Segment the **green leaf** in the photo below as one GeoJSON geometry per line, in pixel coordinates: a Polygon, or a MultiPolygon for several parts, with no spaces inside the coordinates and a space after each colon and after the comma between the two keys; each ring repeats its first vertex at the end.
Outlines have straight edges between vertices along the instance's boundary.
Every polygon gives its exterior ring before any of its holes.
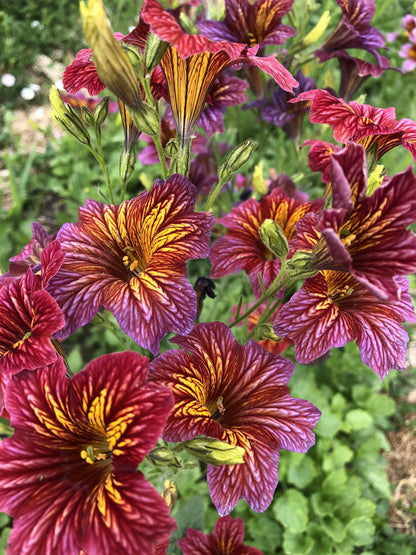
{"type": "Polygon", "coordinates": [[[353,519],[347,523],[345,531],[347,535],[354,545],[358,546],[367,545],[373,543],[375,527],[370,518],[366,517],[359,517],[353,519]]]}
{"type": "Polygon", "coordinates": [[[261,518],[252,518],[245,519],[245,524],[246,534],[250,536],[254,541],[245,541],[245,543],[253,545],[262,551],[270,551],[281,546],[282,540],[282,528],[276,521],[266,515],[262,515],[261,518]]]}
{"type": "Polygon", "coordinates": [[[315,492],[310,499],[312,508],[315,514],[319,516],[332,515],[334,507],[333,503],[328,501],[324,500],[320,492],[315,492]]]}
{"type": "Polygon", "coordinates": [[[335,517],[325,517],[322,521],[322,528],[328,536],[332,538],[336,542],[340,542],[344,539],[345,535],[345,524],[335,517]]]}
{"type": "Polygon", "coordinates": [[[373,424],[373,419],[371,415],[367,412],[363,410],[359,409],[353,409],[346,414],[345,422],[350,429],[345,431],[353,430],[352,431],[363,429],[373,424]]]}
{"type": "Polygon", "coordinates": [[[331,403],[331,407],[334,412],[340,416],[342,416],[343,413],[345,409],[346,404],[346,400],[344,396],[339,393],[336,393],[332,399],[331,403]]]}
{"type": "Polygon", "coordinates": [[[338,443],[334,448],[332,452],[327,455],[324,459],[322,467],[326,473],[340,467],[344,466],[346,463],[351,461],[354,455],[353,451],[345,445],[338,443]]]}
{"type": "Polygon", "coordinates": [[[342,426],[340,418],[336,415],[327,410],[323,412],[320,420],[315,428],[315,431],[318,436],[333,438],[342,426]]]}
{"type": "Polygon", "coordinates": [[[294,489],[288,489],[284,494],[277,498],[272,507],[273,512],[276,518],[281,522],[284,527],[290,531],[299,533],[305,530],[307,526],[309,516],[308,513],[308,505],[307,500],[301,493],[294,489]]]}
{"type": "Polygon", "coordinates": [[[306,455],[296,453],[293,455],[302,455],[302,458],[300,459],[298,464],[292,464],[289,466],[287,479],[291,483],[300,489],[304,489],[307,485],[311,483],[314,478],[318,473],[317,469],[312,459],[306,455]]]}
{"type": "Polygon", "coordinates": [[[177,528],[172,535],[168,552],[177,555],[181,553],[177,544],[177,540],[185,536],[188,527],[203,531],[205,523],[205,518],[204,501],[201,495],[197,494],[181,504],[178,510],[174,515],[177,524],[177,528]]]}
{"type": "Polygon", "coordinates": [[[374,516],[377,506],[374,502],[369,499],[363,498],[359,498],[354,504],[351,508],[349,512],[350,517],[361,517],[365,516],[370,518],[374,516]]]}
{"type": "Polygon", "coordinates": [[[344,468],[336,470],[332,472],[327,476],[323,482],[322,487],[323,492],[327,492],[330,494],[332,494],[338,490],[346,483],[347,479],[347,475],[344,468]]]}
{"type": "Polygon", "coordinates": [[[309,536],[292,533],[286,530],[284,533],[284,538],[283,543],[284,553],[288,555],[300,555],[298,554],[306,555],[310,554],[314,546],[314,540],[309,536]]]}

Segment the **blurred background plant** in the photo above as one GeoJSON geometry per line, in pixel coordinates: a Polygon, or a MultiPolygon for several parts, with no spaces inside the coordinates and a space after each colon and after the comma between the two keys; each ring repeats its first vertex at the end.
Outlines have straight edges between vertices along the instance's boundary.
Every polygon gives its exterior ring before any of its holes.
{"type": "MultiPolygon", "coordinates": [[[[357,346],[350,345],[336,351],[326,360],[310,367],[298,365],[290,383],[292,395],[310,400],[324,413],[316,429],[317,443],[306,455],[282,451],[279,484],[274,504],[260,517],[241,502],[232,515],[244,518],[247,544],[255,545],[267,555],[277,553],[292,555],[360,554],[367,555],[413,555],[416,551],[416,468],[415,407],[416,373],[410,361],[408,370],[401,374],[392,372],[380,386],[376,375],[361,364],[357,346]]],[[[11,75],[0,82],[0,147],[3,153],[0,162],[0,235],[2,239],[0,270],[6,271],[9,258],[30,241],[32,221],[39,221],[50,233],[57,231],[64,222],[76,220],[78,208],[89,198],[100,200],[101,170],[84,147],[60,131],[51,120],[47,98],[51,83],[61,79],[63,69],[85,43],[82,37],[78,3],[25,0],[18,3],[0,3],[0,76],[11,75]]],[[[222,195],[220,209],[227,212],[244,192],[244,183],[256,182],[259,189],[270,176],[287,173],[299,188],[307,190],[312,197],[323,193],[319,174],[312,174],[307,165],[307,149],[294,150],[281,128],[265,124],[257,107],[241,112],[240,106],[227,109],[225,124],[226,132],[214,140],[218,163],[222,162],[219,143],[238,144],[248,137],[254,137],[260,146],[243,169],[239,184],[222,195]]],[[[209,499],[203,462],[193,468],[179,472],[175,477],[182,502],[173,513],[179,525],[173,539],[183,537],[188,526],[207,531],[211,530],[218,516],[209,499]]],[[[360,90],[359,101],[382,107],[395,106],[398,118],[416,119],[416,101],[415,72],[389,70],[376,79],[368,79],[360,90]]],[[[64,343],[71,367],[75,372],[96,356],[124,348],[111,333],[89,324],[88,333],[80,329],[64,343]]],[[[204,305],[204,320],[223,319],[237,299],[249,291],[248,279],[240,274],[221,279],[217,286],[217,297],[204,305]]],[[[416,12],[413,0],[377,0],[375,17],[372,22],[384,35],[398,31],[404,15],[416,12]]],[[[112,179],[117,182],[120,146],[124,143],[120,115],[109,114],[102,137],[104,157],[112,179]]],[[[339,10],[334,1],[295,0],[292,12],[299,25],[311,30],[325,9],[337,20],[339,10]],[[306,23],[303,13],[313,14],[306,23]]],[[[107,0],[106,5],[114,30],[127,33],[130,25],[136,25],[141,2],[130,0],[107,0]]],[[[312,58],[303,71],[316,79],[318,88],[333,87],[340,77],[337,61],[332,60],[321,66],[312,58]]],[[[131,197],[152,184],[159,169],[138,162],[126,192],[131,197]]],[[[412,163],[411,155],[403,149],[394,149],[382,159],[390,176],[412,163]]],[[[332,140],[331,132],[322,126],[312,126],[305,117],[300,144],[309,137],[332,140]]],[[[192,261],[189,265],[190,281],[209,273],[208,261],[192,261]]],[[[148,465],[145,475],[161,490],[168,475],[148,465]]],[[[0,553],[4,552],[11,520],[5,515],[0,515],[0,553]]],[[[387,54],[393,67],[401,67],[400,42],[392,41],[387,54]]],[[[234,328],[237,339],[247,334],[245,328],[234,328]]],[[[181,553],[172,541],[169,553],[181,553]]],[[[168,344],[165,338],[160,349],[165,350],[168,344]]],[[[141,140],[139,151],[147,144],[141,140]]],[[[293,350],[286,355],[293,359],[293,350]]],[[[128,348],[135,349],[132,340],[128,348]]]]}

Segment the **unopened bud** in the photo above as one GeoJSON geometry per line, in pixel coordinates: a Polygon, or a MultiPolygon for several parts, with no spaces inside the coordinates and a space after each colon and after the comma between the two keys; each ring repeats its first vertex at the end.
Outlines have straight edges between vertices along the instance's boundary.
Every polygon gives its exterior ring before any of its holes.
{"type": "Polygon", "coordinates": [[[176,484],[172,481],[168,480],[165,480],[164,485],[164,489],[162,495],[162,496],[165,500],[170,510],[173,508],[178,498],[178,492],[176,484]]]}
{"type": "Polygon", "coordinates": [[[234,175],[248,160],[258,145],[253,139],[248,139],[236,147],[232,150],[224,164],[221,165],[218,169],[219,178],[223,184],[231,179],[234,175]]]}
{"type": "Polygon", "coordinates": [[[141,107],[136,110],[130,110],[131,115],[134,122],[138,129],[139,129],[151,137],[154,137],[159,134],[160,130],[160,120],[158,114],[148,104],[142,103],[141,107]]]}
{"type": "Polygon", "coordinates": [[[146,45],[145,54],[145,61],[146,73],[149,74],[152,72],[159,63],[163,56],[169,44],[168,42],[163,41],[153,33],[149,33],[146,45]]]}
{"type": "Polygon", "coordinates": [[[129,179],[134,171],[136,160],[136,144],[137,143],[133,142],[129,144],[127,151],[123,148],[120,155],[119,166],[119,173],[122,183],[126,183],[129,179]]]}
{"type": "Polygon", "coordinates": [[[83,105],[81,107],[81,111],[82,117],[86,123],[92,126],[94,125],[94,120],[93,115],[87,106],[83,105]]]}
{"type": "Polygon", "coordinates": [[[254,339],[257,341],[269,340],[277,342],[280,341],[280,337],[275,334],[273,330],[273,323],[264,323],[256,327],[254,339]]]}
{"type": "Polygon", "coordinates": [[[108,114],[109,106],[109,96],[105,96],[99,103],[96,107],[93,114],[94,124],[97,128],[100,127],[105,120],[108,114]]]}
{"type": "Polygon", "coordinates": [[[160,467],[167,466],[174,468],[183,468],[183,460],[179,457],[172,451],[166,447],[162,446],[157,446],[149,452],[147,456],[150,461],[156,466],[160,467]]]}
{"type": "Polygon", "coordinates": [[[58,89],[53,85],[49,97],[54,119],[70,134],[76,139],[83,144],[90,144],[90,139],[88,131],[80,117],[69,107],[64,104],[61,97],[58,89]]]}
{"type": "Polygon", "coordinates": [[[291,259],[287,261],[286,265],[286,269],[287,273],[291,278],[296,279],[303,279],[314,276],[317,271],[314,266],[315,266],[315,258],[314,254],[310,251],[297,251],[291,259]]]}
{"type": "Polygon", "coordinates": [[[252,181],[252,185],[255,192],[262,196],[266,195],[268,191],[266,181],[263,175],[263,161],[260,161],[255,167],[253,172],[252,181]]]}
{"type": "Polygon", "coordinates": [[[87,5],[82,1],[80,5],[85,37],[92,49],[94,62],[99,76],[105,85],[120,99],[129,107],[136,110],[142,105],[142,99],[136,75],[127,54],[113,35],[104,7],[101,0],[89,0],[87,5]]]}
{"type": "Polygon", "coordinates": [[[273,219],[265,219],[259,230],[259,234],[262,241],[265,246],[275,256],[281,258],[285,258],[289,251],[288,242],[283,230],[273,219]]]}
{"type": "Polygon", "coordinates": [[[331,17],[328,11],[324,11],[315,27],[305,36],[302,42],[305,47],[309,46],[319,41],[324,34],[330,21],[331,17]]]}
{"type": "Polygon", "coordinates": [[[171,159],[175,158],[178,154],[180,147],[176,138],[174,138],[169,140],[165,147],[165,153],[167,157],[171,159]]]}
{"type": "Polygon", "coordinates": [[[237,445],[230,445],[229,443],[221,441],[217,439],[200,436],[185,442],[183,444],[187,451],[199,459],[205,462],[216,466],[227,465],[231,465],[244,463],[244,459],[245,449],[237,445]]]}

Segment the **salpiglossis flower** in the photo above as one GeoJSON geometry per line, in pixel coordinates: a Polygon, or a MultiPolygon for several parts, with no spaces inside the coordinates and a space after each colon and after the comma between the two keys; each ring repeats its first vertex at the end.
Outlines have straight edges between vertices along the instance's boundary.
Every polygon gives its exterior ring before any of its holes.
{"type": "Polygon", "coordinates": [[[229,515],[218,519],[211,534],[207,535],[200,531],[192,528],[187,528],[186,537],[177,542],[183,554],[184,555],[264,555],[261,551],[256,548],[243,545],[244,537],[244,521],[240,518],[233,518],[229,515]]]}
{"type": "Polygon", "coordinates": [[[383,380],[390,369],[403,370],[406,366],[406,348],[408,340],[407,332],[402,327],[402,322],[416,322],[416,317],[409,293],[409,287],[406,278],[395,278],[395,283],[399,290],[398,299],[385,304],[372,294],[349,273],[333,271],[323,271],[305,281],[301,289],[281,308],[274,325],[275,332],[283,337],[294,340],[296,360],[301,363],[309,363],[327,353],[331,347],[341,347],[355,340],[359,346],[362,360],[383,380]]]}
{"type": "Polygon", "coordinates": [[[156,354],[162,337],[170,331],[188,333],[191,329],[196,313],[196,295],[187,279],[186,260],[206,257],[208,253],[210,232],[215,217],[210,213],[194,213],[195,188],[184,176],[174,175],[165,181],[157,181],[149,193],[144,193],[119,205],[106,205],[89,199],[79,211],[79,223],[63,225],[58,234],[58,239],[66,255],[62,268],[49,285],[50,290],[65,314],[66,325],[59,333],[59,337],[66,337],[79,327],[89,322],[102,306],[113,313],[121,328],[140,345],[156,354]]]}
{"type": "Polygon", "coordinates": [[[320,416],[319,410],[307,401],[292,398],[286,385],[294,369],[293,364],[279,355],[273,355],[263,350],[253,340],[244,346],[238,345],[227,325],[217,322],[198,324],[187,337],[177,336],[172,340],[184,349],[168,351],[158,356],[151,364],[150,380],[170,387],[174,393],[175,405],[170,414],[162,436],[168,441],[186,441],[201,435],[218,439],[245,449],[244,463],[218,466],[208,465],[207,478],[211,497],[220,515],[229,514],[241,498],[246,500],[253,510],[263,512],[271,503],[278,480],[278,461],[280,448],[304,453],[314,442],[313,428],[320,416]]]}
{"type": "Polygon", "coordinates": [[[296,222],[304,216],[307,212],[320,210],[321,201],[307,202],[300,202],[288,197],[281,189],[277,188],[259,201],[252,198],[245,201],[232,209],[231,213],[216,221],[228,228],[228,233],[222,237],[216,239],[211,248],[210,257],[212,265],[211,278],[219,278],[242,269],[247,273],[250,279],[250,284],[255,294],[260,295],[261,289],[258,279],[259,272],[266,289],[271,285],[278,275],[281,267],[281,261],[265,246],[260,237],[259,232],[262,223],[267,219],[274,220],[282,229],[288,241],[293,238],[296,222]]]}
{"type": "Polygon", "coordinates": [[[58,241],[51,241],[40,254],[41,266],[41,274],[35,273],[30,267],[21,278],[11,278],[0,290],[0,309],[1,313],[0,330],[0,372],[9,375],[14,374],[26,369],[33,370],[53,362],[59,357],[51,343],[52,335],[64,326],[64,317],[56,301],[45,289],[50,279],[58,270],[63,260],[64,256],[58,241]]]}
{"type": "Polygon", "coordinates": [[[292,246],[297,250],[310,250],[313,256],[312,267],[318,270],[335,270],[350,273],[375,296],[384,301],[400,298],[400,289],[393,277],[416,272],[416,235],[406,228],[416,220],[416,179],[410,167],[404,172],[397,174],[377,188],[369,197],[366,193],[367,181],[367,170],[364,149],[361,145],[351,144],[343,150],[332,155],[330,160],[331,170],[332,208],[323,210],[319,215],[309,214],[299,223],[292,246]]]}
{"type": "Polygon", "coordinates": [[[6,401],[15,433],[0,443],[0,508],[14,517],[14,526],[9,539],[8,552],[12,555],[28,554],[41,555],[54,553],[100,555],[107,553],[150,553],[157,540],[172,532],[176,526],[162,497],[136,468],[158,439],[172,404],[172,396],[170,390],[146,382],[148,359],[132,351],[106,355],[94,360],[71,380],[65,377],[65,369],[61,360],[36,372],[25,372],[13,377],[8,387],[6,401]]]}

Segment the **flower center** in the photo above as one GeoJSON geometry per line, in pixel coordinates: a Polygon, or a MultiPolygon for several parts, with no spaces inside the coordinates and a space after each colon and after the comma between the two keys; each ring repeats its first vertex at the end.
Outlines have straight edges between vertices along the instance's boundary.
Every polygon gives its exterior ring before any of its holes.
{"type": "Polygon", "coordinates": [[[93,464],[97,462],[107,460],[111,458],[112,451],[110,449],[107,442],[103,441],[101,445],[97,446],[89,445],[84,449],[81,450],[80,454],[81,458],[85,460],[89,464],[93,464]]]}
{"type": "Polygon", "coordinates": [[[139,258],[134,248],[127,245],[123,250],[124,253],[126,253],[122,260],[125,267],[129,270],[132,275],[136,277],[145,270],[145,265],[144,261],[139,258]]]}
{"type": "Polygon", "coordinates": [[[222,400],[223,402],[223,398],[221,395],[217,400],[216,405],[212,408],[214,409],[209,409],[211,414],[210,418],[216,421],[218,421],[220,418],[225,412],[225,408],[223,405],[222,400]]]}

